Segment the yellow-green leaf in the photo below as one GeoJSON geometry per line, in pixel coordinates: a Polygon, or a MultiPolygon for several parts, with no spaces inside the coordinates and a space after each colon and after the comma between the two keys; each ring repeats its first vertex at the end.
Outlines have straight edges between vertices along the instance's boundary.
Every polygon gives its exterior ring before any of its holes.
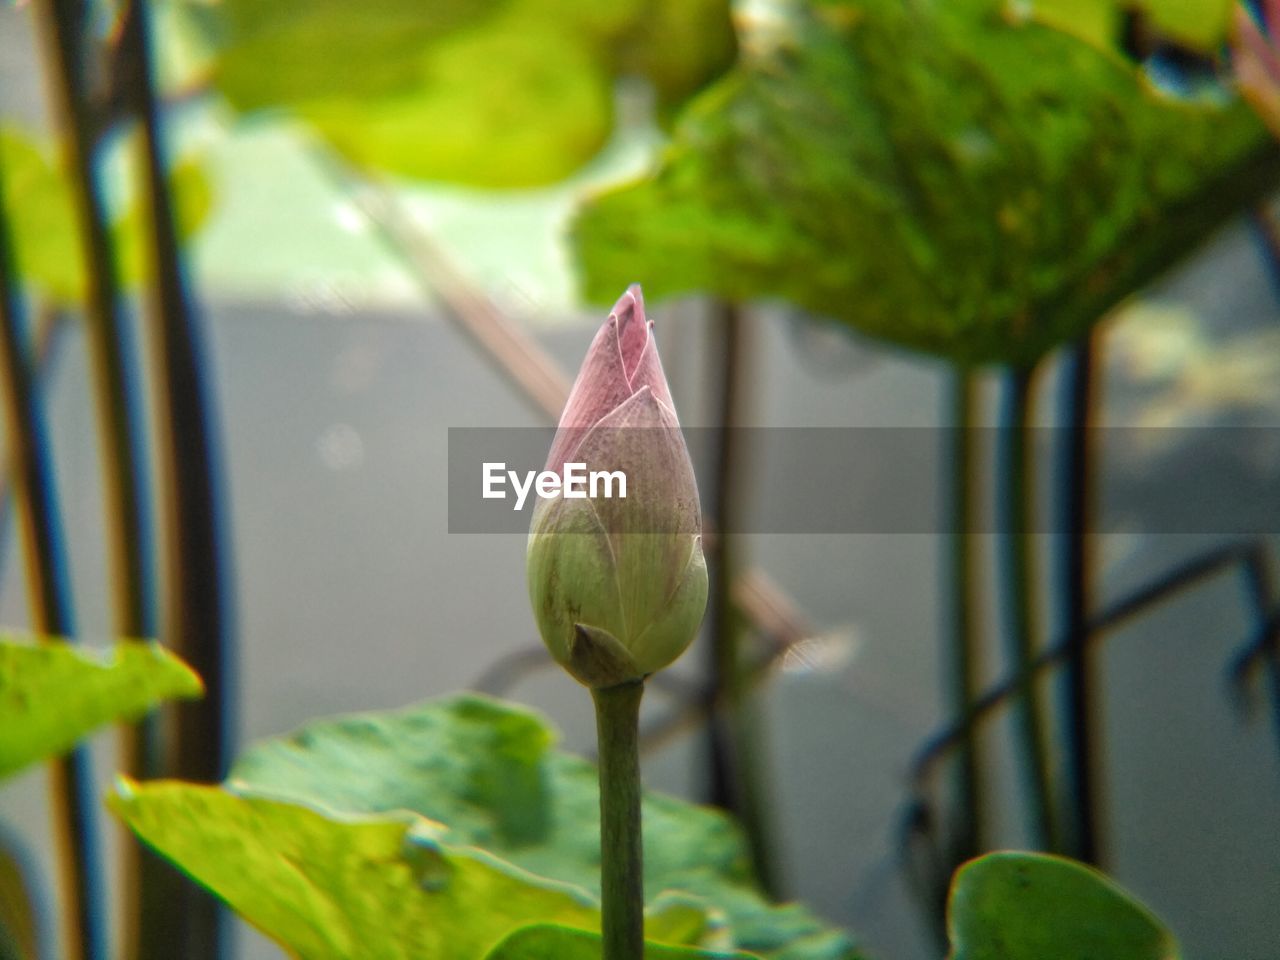
{"type": "Polygon", "coordinates": [[[544,919],[581,927],[599,927],[598,911],[585,891],[528,874],[477,849],[442,842],[444,827],[410,813],[352,817],[227,789],[164,781],[141,785],[125,779],[107,801],[110,807],[144,840],[230,904],[242,917],[297,956],[313,960],[478,960],[512,929],[544,919]]]}
{"type": "MultiPolygon", "coordinates": [[[[600,867],[598,778],[591,764],[552,749],[554,734],[536,713],[488,698],[465,694],[395,712],[361,714],[316,722],[291,736],[269,740],[249,750],[221,788],[168,783],[125,784],[109,802],[137,833],[286,948],[311,960],[346,957],[480,960],[501,938],[528,924],[554,922],[577,928],[596,928],[600,867]]],[[[769,904],[752,883],[744,845],[732,822],[721,813],[654,793],[644,799],[648,931],[652,939],[709,950],[743,949],[770,960],[856,960],[860,955],[847,934],[822,924],[799,904],[769,904]]]]}
{"type": "Polygon", "coordinates": [[[154,642],[124,641],[109,650],[93,653],[59,640],[39,644],[2,639],[0,647],[0,778],[8,776],[35,762],[67,751],[80,739],[106,723],[136,719],[166,699],[192,699],[201,696],[203,686],[194,672],[175,656],[154,642]]]}
{"type": "Polygon", "coordinates": [[[48,151],[13,129],[0,127],[0,206],[9,223],[16,267],[19,275],[40,287],[54,300],[65,302],[77,300],[83,292],[84,269],[81,246],[76,234],[73,208],[69,188],[48,151]]]}

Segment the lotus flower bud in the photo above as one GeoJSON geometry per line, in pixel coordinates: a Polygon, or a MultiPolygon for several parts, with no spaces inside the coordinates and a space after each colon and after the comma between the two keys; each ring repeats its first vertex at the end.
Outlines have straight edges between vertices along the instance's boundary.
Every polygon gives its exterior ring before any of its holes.
{"type": "Polygon", "coordinates": [[[625,478],[625,496],[601,483],[585,497],[556,496],[539,500],[533,514],[527,554],[528,581],[533,610],[542,637],[554,658],[586,686],[601,688],[640,679],[674,661],[689,646],[702,620],[707,596],[707,574],[702,548],[700,507],[693,470],[658,355],[651,321],[646,320],[640,288],[634,284],[620,299],[593,340],[567,402],[545,468],[565,478],[565,464],[581,464],[585,474],[621,473],[625,478]]]}

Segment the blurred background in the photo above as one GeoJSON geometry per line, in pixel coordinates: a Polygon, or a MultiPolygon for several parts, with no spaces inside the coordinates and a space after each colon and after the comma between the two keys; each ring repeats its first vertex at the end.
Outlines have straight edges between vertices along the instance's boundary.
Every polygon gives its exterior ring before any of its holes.
{"type": "MultiPolygon", "coordinates": [[[[716,588],[704,634],[647,702],[646,784],[743,815],[770,889],[851,930],[872,957],[940,957],[938,891],[959,859],[998,847],[1052,848],[1099,864],[1165,918],[1191,957],[1280,958],[1280,672],[1272,575],[1275,529],[1209,530],[1204,505],[1280,494],[1280,238],[1272,196],[1280,169],[1265,107],[1280,101],[1265,11],[1230,4],[770,3],[621,4],[615,13],[521,2],[438,4],[164,2],[0,5],[0,180],[65,534],[77,638],[103,646],[122,631],[116,490],[104,481],[101,360],[93,333],[105,305],[113,316],[137,466],[142,624],[219,678],[209,716],[168,735],[210,747],[209,763],[165,770],[214,781],[240,746],[328,714],[395,707],[474,686],[546,711],[574,752],[594,747],[590,699],[542,655],[525,593],[523,536],[448,533],[448,428],[547,426],[599,322],[628,281],[643,283],[681,420],[687,426],[938,428],[937,503],[953,527],[932,533],[748,534],[718,539],[712,573],[749,586],[716,588]],[[146,91],[150,89],[180,265],[146,247],[146,91]],[[95,262],[80,251],[86,192],[97,198],[118,286],[94,301],[95,262]],[[1020,676],[1048,649],[1037,684],[995,696],[975,730],[932,745],[984,693],[1020,676]],[[1135,478],[1154,494],[1114,515],[1096,506],[1135,478]],[[191,509],[210,539],[160,549],[191,509]],[[149,315],[179,308],[189,351],[149,315]],[[212,640],[190,625],[202,602],[221,612],[212,640]],[[1142,443],[1088,443],[1112,428],[1141,428],[1142,443]],[[58,67],[59,31],[73,34],[80,61],[58,67]],[[1042,721],[1037,750],[1027,737],[1027,703],[1042,721]],[[66,144],[79,136],[91,187],[66,144]],[[199,387],[181,399],[185,355],[199,387]]],[[[0,826],[43,903],[58,904],[47,774],[40,770],[0,787],[0,826]]],[[[786,472],[753,460],[726,429],[722,461],[699,480],[708,517],[735,531],[786,491],[786,472]]],[[[31,625],[12,508],[4,508],[0,623],[31,625]]],[[[109,734],[93,742],[96,792],[132,761],[109,734]]],[[[250,960],[280,951],[238,924],[223,955],[250,960]]],[[[872,490],[830,490],[831,498],[883,496],[896,478],[877,475],[872,490]]],[[[42,926],[47,956],[63,956],[52,906],[42,926]]],[[[124,838],[104,823],[111,864],[124,838]]]]}

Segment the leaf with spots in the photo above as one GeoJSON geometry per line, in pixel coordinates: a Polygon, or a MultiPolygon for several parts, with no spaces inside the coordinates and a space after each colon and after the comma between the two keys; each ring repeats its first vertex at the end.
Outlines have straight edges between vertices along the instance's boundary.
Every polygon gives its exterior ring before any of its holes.
{"type": "Polygon", "coordinates": [[[581,209],[572,232],[586,295],[600,303],[638,275],[652,298],[700,290],[734,300],[781,298],[882,340],[968,363],[1000,361],[1029,364],[1059,343],[1082,334],[1108,310],[1191,251],[1230,216],[1263,197],[1280,179],[1280,152],[1248,108],[1225,92],[1184,100],[1156,88],[1140,68],[1113,52],[1012,12],[999,0],[904,4],[896,0],[816,0],[778,4],[749,28],[740,65],[691,103],[681,117],[672,143],[653,175],[599,195],[581,209]]]}

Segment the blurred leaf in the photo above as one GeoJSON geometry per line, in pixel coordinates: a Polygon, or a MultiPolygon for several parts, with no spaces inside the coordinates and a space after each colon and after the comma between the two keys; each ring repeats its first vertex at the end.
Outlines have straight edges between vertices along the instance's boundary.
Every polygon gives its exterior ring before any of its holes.
{"type": "Polygon", "coordinates": [[[1145,0],[1136,6],[1149,17],[1153,27],[1162,34],[1192,49],[1207,53],[1215,53],[1225,41],[1236,0],[1145,0]]]}
{"type": "Polygon", "coordinates": [[[38,644],[0,639],[0,728],[5,732],[0,741],[0,778],[11,775],[29,764],[67,751],[81,738],[105,723],[135,719],[166,699],[190,699],[200,697],[203,688],[195,672],[155,642],[125,641],[102,653],[92,653],[57,640],[38,644]]]}
{"type": "MultiPolygon", "coordinates": [[[[518,929],[504,939],[486,956],[486,960],[600,960],[602,953],[601,936],[597,933],[551,924],[536,924],[518,929]]],[[[750,958],[749,954],[734,952],[708,952],[692,948],[663,945],[646,941],[644,954],[645,960],[730,960],[734,958],[750,958]]]]}
{"type": "Polygon", "coordinates": [[[24,874],[23,861],[8,838],[0,832],[0,960],[38,960],[36,908],[24,874]]]}
{"type": "MultiPolygon", "coordinates": [[[[204,170],[200,163],[193,160],[186,160],[174,166],[170,174],[169,184],[179,240],[185,242],[195,235],[208,218],[213,206],[212,190],[204,170]]],[[[114,227],[114,239],[120,262],[120,280],[130,288],[151,280],[148,256],[147,222],[143,210],[134,203],[114,227]]]]}
{"type": "Polygon", "coordinates": [[[74,226],[74,213],[68,185],[45,150],[13,129],[0,126],[0,213],[7,217],[11,229],[15,263],[19,275],[41,288],[53,299],[64,302],[79,299],[83,290],[84,269],[81,248],[74,226]]]}
{"type": "Polygon", "coordinates": [[[1156,32],[1193,50],[1212,55],[1225,43],[1235,0],[1032,0],[1024,9],[1040,20],[1102,46],[1115,47],[1123,30],[1125,15],[1135,12],[1141,13],[1156,32]]]}
{"type": "Polygon", "coordinates": [[[1122,31],[1124,16],[1127,8],[1121,6],[1114,0],[1031,0],[1020,10],[1044,23],[1077,36],[1101,47],[1114,47],[1122,31]]]}
{"type": "Polygon", "coordinates": [[[954,877],[948,905],[948,927],[952,945],[950,960],[1176,960],[1181,955],[1175,939],[1156,917],[1111,880],[1090,867],[1063,858],[1040,854],[1006,852],[985,855],[961,867],[954,877]]]}
{"type": "Polygon", "coordinates": [[[755,22],[739,67],[693,102],[682,117],[673,143],[655,176],[604,194],[582,210],[573,230],[587,296],[602,303],[639,278],[652,298],[698,290],[737,300],[781,297],[877,337],[965,362],[1032,362],[1056,344],[1082,333],[1106,311],[1190,251],[1228,216],[1263,195],[1280,177],[1280,154],[1247,108],[1238,102],[1185,101],[1163,94],[1123,58],[1039,23],[1009,18],[999,0],[906,5],[892,0],[827,0],[779,8],[776,18],[755,22]]]}
{"type": "MultiPolygon", "coordinates": [[[[7,216],[12,232],[18,274],[56,303],[76,302],[84,297],[86,277],[84,261],[69,183],[52,157],[52,150],[14,129],[0,126],[0,178],[4,182],[0,197],[0,214],[7,216]]],[[[212,206],[212,191],[201,165],[192,159],[174,166],[171,182],[180,238],[185,240],[194,235],[207,218],[212,206]]],[[[143,214],[134,203],[113,226],[121,283],[135,287],[144,278],[143,214]]]]}
{"type": "Polygon", "coordinates": [[[645,931],[647,939],[662,943],[731,949],[731,939],[728,934],[726,917],[720,909],[710,906],[701,899],[689,894],[668,890],[651,899],[645,910],[645,931]]]}
{"type": "Polygon", "coordinates": [[[674,106],[729,66],[735,52],[728,0],[628,0],[604,5],[583,0],[457,0],[428,5],[411,0],[377,0],[353,17],[349,4],[337,2],[225,0],[225,42],[216,70],[218,88],[242,111],[281,107],[303,117],[352,162],[396,174],[490,186],[517,186],[544,183],[565,177],[598,151],[612,131],[614,83],[624,73],[640,71],[653,81],[663,105],[674,106]]]}
{"type": "Polygon", "coordinates": [[[652,0],[641,4],[639,14],[627,27],[626,34],[616,43],[617,73],[634,73],[648,77],[655,86],[659,106],[668,110],[677,107],[731,65],[736,55],[736,38],[730,18],[732,3],[717,0],[652,0]]]}
{"type": "Polygon", "coordinates": [[[142,785],[124,780],[107,804],[142,838],[228,902],[245,919],[293,953],[308,960],[419,960],[424,957],[464,960],[479,958],[510,929],[539,920],[598,926],[598,913],[584,892],[527,874],[478,850],[439,843],[440,827],[408,813],[356,819],[224,788],[163,781],[142,785]]]}
{"type": "Polygon", "coordinates": [[[186,159],[176,163],[170,172],[169,187],[175,202],[176,225],[180,239],[186,241],[195,235],[210,215],[214,201],[212,187],[200,161],[193,159],[186,159]]]}
{"type": "MultiPolygon", "coordinates": [[[[269,740],[250,749],[233,768],[231,779],[249,789],[359,815],[407,809],[448,825],[451,838],[486,849],[535,874],[578,885],[599,896],[599,800],[596,768],[582,759],[551,749],[555,736],[544,719],[532,712],[485,697],[463,695],[394,712],[357,715],[313,723],[288,738],[269,740]]],[[[800,905],[769,905],[753,884],[747,851],[736,825],[723,813],[650,791],[643,800],[646,899],[652,901],[665,889],[690,894],[724,913],[734,947],[782,960],[833,960],[857,955],[847,935],[823,926],[800,905]]]]}

